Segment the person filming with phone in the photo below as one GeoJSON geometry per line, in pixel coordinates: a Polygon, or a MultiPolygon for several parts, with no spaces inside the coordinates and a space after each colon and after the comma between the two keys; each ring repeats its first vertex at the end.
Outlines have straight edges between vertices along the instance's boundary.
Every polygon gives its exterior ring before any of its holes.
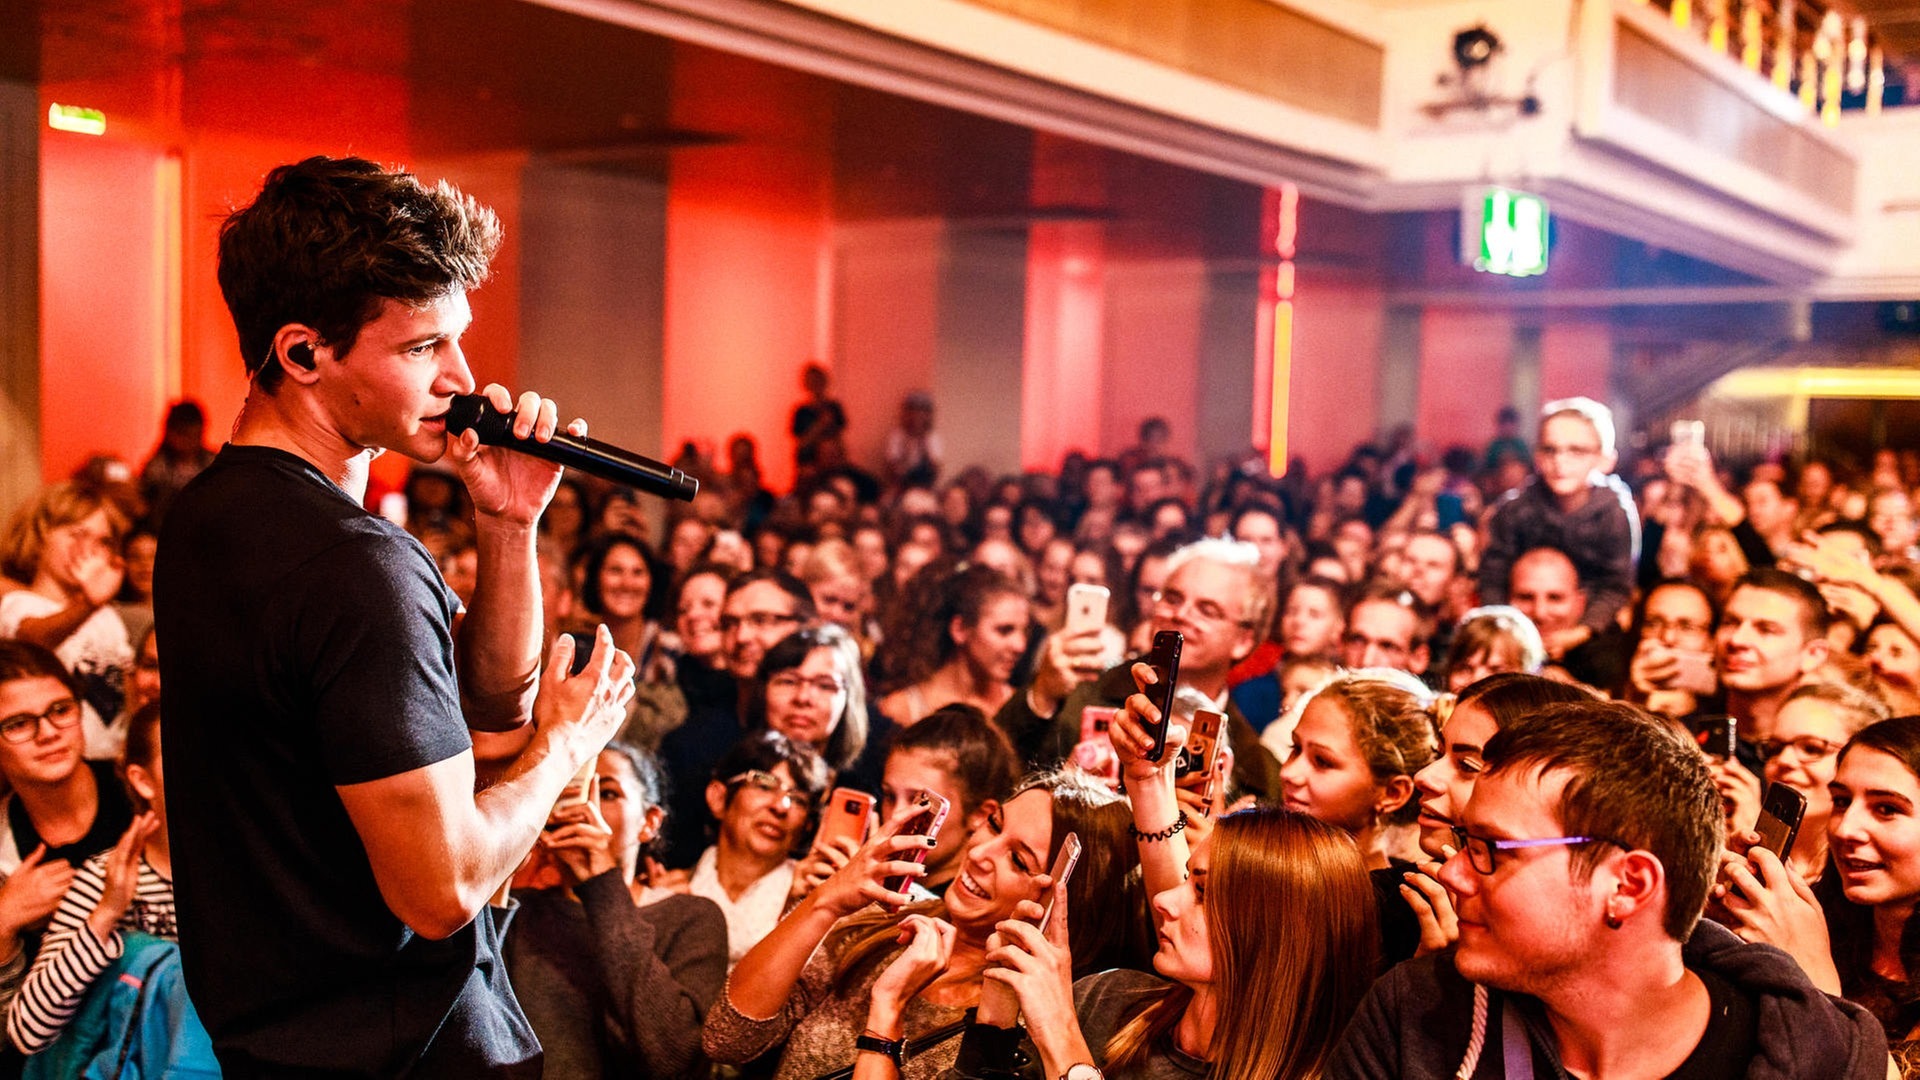
{"type": "MultiPolygon", "coordinates": [[[[1279,763],[1260,741],[1242,713],[1228,699],[1228,673],[1265,638],[1275,601],[1272,588],[1259,573],[1259,551],[1253,544],[1208,538],[1183,546],[1170,558],[1167,575],[1148,612],[1149,638],[1171,631],[1181,636],[1177,686],[1194,690],[1228,717],[1225,734],[1234,753],[1234,784],[1245,793],[1273,800],[1280,798],[1279,763]]],[[[1081,736],[1082,712],[1089,705],[1119,707],[1134,690],[1130,664],[1103,665],[1104,637],[1097,628],[1079,633],[1059,632],[1043,643],[1033,684],[1013,696],[994,718],[1028,761],[1060,761],[1070,754],[1081,736]]]]}
{"type": "Polygon", "coordinates": [[[1159,940],[1150,971],[1114,968],[1075,979],[1071,921],[1092,913],[1057,896],[1044,929],[1032,923],[1039,905],[1028,905],[1002,924],[989,942],[987,982],[959,1053],[958,1076],[1017,1076],[1095,1080],[1107,1073],[1119,1076],[1317,1077],[1373,977],[1378,934],[1363,854],[1348,835],[1303,813],[1265,807],[1229,814],[1191,848],[1175,786],[1176,754],[1164,747],[1182,744],[1188,733],[1179,721],[1171,721],[1163,741],[1154,734],[1166,719],[1152,699],[1156,676],[1145,663],[1129,671],[1138,688],[1110,729],[1132,804],[1132,837],[1141,862],[1159,940]],[[1015,1049],[1025,1042],[1027,1067],[1017,1069],[1015,1049]]]}
{"type": "Polygon", "coordinates": [[[1100,856],[1083,860],[1068,884],[1077,911],[1071,955],[1086,970],[1141,962],[1147,933],[1139,867],[1126,845],[1127,803],[1075,769],[1032,777],[990,816],[985,833],[968,846],[960,873],[943,898],[914,902],[907,885],[925,876],[924,859],[957,809],[932,792],[897,808],[855,855],[810,893],[737,965],[705,1025],[704,1046],[714,1062],[739,1065],[776,1053],[775,1080],[815,1080],[870,1054],[889,1061],[905,1080],[931,1080],[954,1064],[965,1012],[980,1003],[989,938],[1000,925],[1043,897],[1053,882],[1049,871],[1070,834],[1100,856]]]}
{"type": "MultiPolygon", "coordinates": [[[[534,843],[563,788],[615,733],[632,693],[633,663],[600,627],[582,673],[569,675],[575,643],[562,637],[544,664],[535,525],[561,477],[559,466],[447,433],[451,400],[476,388],[459,341],[472,318],[467,294],[482,283],[502,237],[497,217],[468,196],[361,159],[316,157],[272,170],[255,199],[221,226],[218,276],[246,361],[248,392],[228,445],[172,502],[155,569],[156,627],[175,647],[163,653],[165,780],[185,981],[227,1076],[537,1077],[542,1051],[508,984],[493,899],[534,843]],[[387,450],[426,464],[450,457],[476,509],[477,585],[464,613],[424,547],[399,527],[364,510],[370,461],[387,450]],[[521,746],[484,787],[477,784],[472,731],[521,746]]],[[[489,384],[482,393],[521,439],[550,440],[558,425],[554,402],[489,384]]]]}

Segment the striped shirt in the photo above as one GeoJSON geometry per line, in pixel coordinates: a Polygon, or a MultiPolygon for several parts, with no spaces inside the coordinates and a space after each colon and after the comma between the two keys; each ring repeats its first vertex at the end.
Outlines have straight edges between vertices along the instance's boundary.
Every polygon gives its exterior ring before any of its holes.
{"type": "Polygon", "coordinates": [[[68,1025],[92,984],[123,952],[125,931],[138,931],[172,940],[178,937],[172,884],[149,864],[143,854],[139,866],[134,899],[107,941],[100,941],[86,921],[103,895],[109,850],[93,856],[78,871],[53,916],[39,952],[5,1019],[8,1038],[23,1052],[31,1055],[50,1046],[68,1025]]]}

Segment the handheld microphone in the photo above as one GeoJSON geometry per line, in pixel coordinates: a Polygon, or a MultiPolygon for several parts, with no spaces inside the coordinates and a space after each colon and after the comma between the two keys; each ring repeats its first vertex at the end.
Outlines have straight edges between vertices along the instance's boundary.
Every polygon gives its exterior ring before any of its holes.
{"type": "Polygon", "coordinates": [[[673,467],[594,439],[576,436],[557,429],[549,442],[516,438],[512,431],[513,415],[495,409],[483,395],[455,395],[446,414],[447,431],[455,436],[473,428],[484,445],[505,448],[553,462],[640,491],[672,499],[691,502],[698,490],[699,482],[673,467]]]}

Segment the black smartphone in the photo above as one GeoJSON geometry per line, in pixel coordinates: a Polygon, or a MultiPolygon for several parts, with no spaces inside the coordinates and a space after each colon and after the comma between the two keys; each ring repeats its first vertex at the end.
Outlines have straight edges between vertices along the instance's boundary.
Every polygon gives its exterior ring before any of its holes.
{"type": "Polygon", "coordinates": [[[1733,716],[1717,715],[1704,715],[1688,719],[1687,726],[1704,752],[1713,758],[1730,759],[1736,757],[1738,736],[1737,720],[1733,716]]]}
{"type": "Polygon", "coordinates": [[[1754,829],[1761,836],[1761,845],[1772,851],[1785,863],[1792,848],[1807,805],[1805,796],[1793,788],[1778,782],[1769,783],[1764,794],[1762,808],[1754,829]]]}
{"type": "Polygon", "coordinates": [[[1160,717],[1148,732],[1152,740],[1147,759],[1156,762],[1163,760],[1166,749],[1167,733],[1173,711],[1183,637],[1178,631],[1167,630],[1156,633],[1153,639],[1152,648],[1145,661],[1156,675],[1157,682],[1147,690],[1149,698],[1157,707],[1160,717]]]}

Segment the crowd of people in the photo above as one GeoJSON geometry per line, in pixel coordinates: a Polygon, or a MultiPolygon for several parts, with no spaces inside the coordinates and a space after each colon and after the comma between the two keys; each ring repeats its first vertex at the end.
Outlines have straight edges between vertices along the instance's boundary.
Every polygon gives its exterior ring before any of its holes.
{"type": "MultiPolygon", "coordinates": [[[[929,399],[913,396],[881,474],[848,464],[825,370],[811,367],[794,423],[799,481],[782,497],[762,487],[755,440],[735,437],[722,468],[688,447],[703,492],[655,530],[632,493],[569,475],[537,525],[544,635],[592,645],[597,626],[633,661],[635,694],[589,780],[570,785],[497,908],[508,973],[554,1076],[988,1077],[1197,1076],[1851,1076],[1920,1075],[1920,923],[1920,662],[1915,512],[1920,453],[1883,452],[1858,473],[1821,461],[1724,464],[1685,440],[1619,471],[1609,412],[1584,398],[1548,405],[1530,447],[1508,414],[1493,446],[1434,455],[1402,434],[1359,449],[1333,474],[1273,479],[1251,459],[1201,471],[1169,454],[1162,421],[1115,458],[1069,457],[1058,473],[995,478],[977,467],[943,479],[929,399]],[[1789,845],[1762,842],[1770,786],[1796,791],[1805,808],[1789,845]],[[1175,694],[1139,659],[1166,629],[1183,637],[1175,694]],[[1068,616],[1091,586],[1106,593],[1105,615],[1089,626],[1068,616]],[[1219,752],[1187,738],[1217,713],[1219,752]]],[[[8,828],[0,831],[0,997],[14,1066],[53,1051],[111,965],[142,941],[176,935],[159,720],[159,648],[151,609],[156,536],[172,497],[209,459],[197,406],[179,404],[145,468],[100,460],[16,510],[0,548],[0,761],[8,828]]],[[[476,542],[464,488],[449,474],[420,468],[385,506],[469,602],[476,542]]],[[[511,755],[474,732],[481,769],[511,755]]]]}
{"type": "Polygon", "coordinates": [[[250,377],[229,441],[215,454],[199,407],[179,402],[144,467],[103,457],[14,510],[0,539],[0,1075],[814,1078],[1771,1077],[1920,1077],[1920,600],[1915,587],[1920,452],[1882,451],[1870,461],[1715,462],[1695,424],[1623,467],[1609,410],[1585,398],[1549,403],[1530,429],[1509,409],[1484,453],[1390,434],[1321,477],[1296,464],[1275,480],[1258,457],[1193,466],[1157,418],[1114,457],[1067,456],[1056,473],[949,472],[931,397],[909,395],[876,472],[850,460],[829,370],[808,365],[790,427],[796,483],[768,491],[753,435],[679,455],[702,491],[659,517],[634,493],[448,429],[452,397],[477,391],[522,441],[560,431],[558,403],[475,381],[458,343],[502,236],[497,217],[460,192],[353,157],[283,164],[221,228],[218,274],[250,377]],[[398,491],[371,482],[373,453],[393,450],[417,464],[398,491]]]}

